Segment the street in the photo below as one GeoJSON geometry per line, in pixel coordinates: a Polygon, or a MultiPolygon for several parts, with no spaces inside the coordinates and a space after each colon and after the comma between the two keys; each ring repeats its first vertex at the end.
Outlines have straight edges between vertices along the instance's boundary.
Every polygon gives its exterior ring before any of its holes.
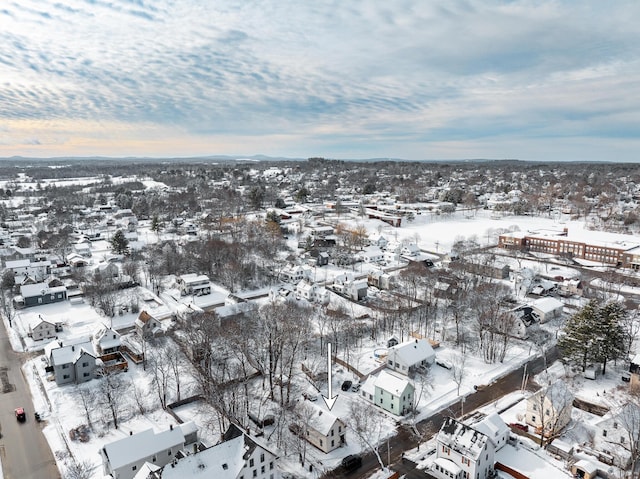
{"type": "Polygon", "coordinates": [[[48,444],[40,428],[40,424],[35,421],[33,403],[29,388],[21,370],[22,362],[21,356],[13,351],[8,338],[4,322],[0,321],[0,430],[1,434],[0,443],[0,458],[5,479],[55,479],[61,477],[48,444]],[[26,414],[26,422],[17,422],[14,410],[18,407],[24,407],[26,414]]]}
{"type": "MultiPolygon", "coordinates": [[[[401,426],[396,434],[380,446],[379,450],[385,466],[390,463],[393,470],[406,474],[408,478],[420,477],[425,478],[429,477],[423,471],[418,472],[415,468],[415,464],[403,459],[402,452],[417,447],[419,443],[427,440],[437,433],[446,417],[451,416],[458,418],[462,413],[462,400],[458,402],[419,422],[417,427],[423,437],[420,442],[412,431],[406,426],[401,426]]],[[[532,376],[543,371],[546,366],[554,362],[559,356],[557,348],[553,347],[546,354],[546,358],[540,357],[530,360],[527,364],[511,372],[477,392],[466,397],[464,403],[464,410],[470,412],[482,406],[497,400],[509,393],[521,389],[525,369],[532,376]]],[[[362,467],[347,476],[352,479],[364,479],[380,466],[374,454],[367,452],[363,457],[362,467]]],[[[339,473],[330,472],[322,476],[326,478],[343,477],[339,473]]]]}

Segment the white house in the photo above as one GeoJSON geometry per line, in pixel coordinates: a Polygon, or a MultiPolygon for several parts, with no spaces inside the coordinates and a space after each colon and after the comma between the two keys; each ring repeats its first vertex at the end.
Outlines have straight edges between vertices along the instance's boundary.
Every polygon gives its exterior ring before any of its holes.
{"type": "Polygon", "coordinates": [[[55,338],[57,334],[56,325],[45,318],[40,314],[36,317],[31,317],[28,322],[29,331],[27,335],[34,340],[38,340],[55,338]]]}
{"type": "Polygon", "coordinates": [[[533,302],[531,306],[538,315],[541,323],[545,323],[551,320],[562,316],[564,304],[560,301],[552,297],[541,297],[533,302]]]}
{"type": "Polygon", "coordinates": [[[105,355],[119,351],[122,344],[120,333],[106,326],[101,326],[93,336],[93,340],[96,352],[100,355],[105,355]]]}
{"type": "Polygon", "coordinates": [[[184,423],[177,427],[171,425],[170,429],[157,433],[150,429],[133,434],[105,445],[99,450],[103,465],[104,474],[109,475],[114,479],[133,479],[146,462],[159,467],[165,466],[174,460],[178,452],[182,450],[187,444],[185,437],[185,431],[190,431],[194,428],[192,423],[184,423]]]}
{"type": "Polygon", "coordinates": [[[489,479],[494,477],[495,447],[493,442],[485,434],[474,428],[452,418],[447,417],[437,435],[436,459],[428,473],[440,479],[489,479]]]}
{"type": "Polygon", "coordinates": [[[296,295],[301,298],[303,298],[310,302],[316,303],[327,304],[329,301],[329,294],[327,290],[323,287],[318,285],[319,284],[312,283],[306,280],[301,280],[296,286],[296,295]]]}
{"type": "Polygon", "coordinates": [[[374,384],[375,390],[374,401],[377,406],[395,415],[404,415],[408,413],[412,410],[414,402],[414,386],[407,378],[382,370],[378,375],[374,384]]]}
{"type": "Polygon", "coordinates": [[[388,368],[406,375],[412,373],[415,368],[423,366],[428,366],[434,363],[435,359],[435,353],[432,348],[427,339],[414,339],[388,348],[387,363],[388,368]]]}
{"type": "MultiPolygon", "coordinates": [[[[218,444],[208,448],[177,459],[159,469],[151,467],[147,469],[139,479],[211,479],[280,479],[281,475],[277,467],[277,456],[255,439],[250,437],[239,428],[232,424],[223,436],[223,440],[218,444]]],[[[149,462],[144,465],[149,467],[149,462]]]]}
{"type": "Polygon", "coordinates": [[[539,323],[540,319],[537,313],[529,306],[520,306],[511,310],[514,320],[511,334],[516,337],[522,339],[528,338],[530,333],[539,327],[539,323]]]}
{"type": "Polygon", "coordinates": [[[198,275],[194,273],[180,275],[176,280],[178,288],[183,296],[188,295],[206,295],[211,293],[211,287],[209,278],[205,275],[198,275]]]}
{"type": "Polygon", "coordinates": [[[479,420],[470,424],[474,429],[486,435],[493,444],[496,452],[507,444],[510,434],[510,429],[501,417],[496,411],[487,415],[483,415],[479,420]]]}
{"type": "Polygon", "coordinates": [[[356,279],[351,273],[343,273],[334,277],[333,290],[355,301],[358,301],[366,298],[368,286],[366,279],[356,279]]]}
{"type": "Polygon", "coordinates": [[[162,333],[161,325],[158,319],[149,314],[147,311],[143,310],[140,313],[134,324],[135,329],[138,335],[142,338],[146,338],[158,335],[162,333]]]}
{"type": "Polygon", "coordinates": [[[633,443],[637,444],[640,440],[640,407],[632,402],[628,402],[615,411],[611,411],[601,418],[603,419],[595,425],[596,431],[593,440],[593,448],[610,459],[616,466],[624,470],[631,466],[632,458],[628,448],[633,447],[633,443]]]}
{"type": "Polygon", "coordinates": [[[331,412],[310,402],[304,402],[310,409],[311,415],[308,420],[306,429],[305,438],[308,442],[322,451],[327,453],[345,444],[346,424],[331,412]]]}
{"type": "Polygon", "coordinates": [[[538,391],[528,398],[526,402],[526,411],[525,418],[527,424],[535,428],[537,434],[543,434],[548,437],[557,434],[568,424],[571,419],[571,413],[573,405],[574,396],[568,388],[564,381],[558,380],[546,388],[538,391]]]}
{"type": "Polygon", "coordinates": [[[410,243],[402,246],[401,251],[401,255],[404,256],[413,258],[419,256],[421,252],[419,246],[415,243],[410,243]]]}

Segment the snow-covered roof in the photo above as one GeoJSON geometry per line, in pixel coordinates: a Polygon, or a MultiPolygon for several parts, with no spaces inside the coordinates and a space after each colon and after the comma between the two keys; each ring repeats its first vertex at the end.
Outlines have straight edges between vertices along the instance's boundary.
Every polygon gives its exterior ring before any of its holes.
{"type": "Polygon", "coordinates": [[[423,361],[433,362],[435,355],[433,349],[427,340],[423,338],[408,341],[389,348],[389,358],[401,359],[399,360],[410,367],[423,361]]]}
{"type": "Polygon", "coordinates": [[[332,413],[312,403],[308,403],[313,413],[309,421],[308,425],[326,437],[332,428],[336,421],[342,422],[339,418],[332,413]]]}
{"type": "Polygon", "coordinates": [[[596,473],[598,469],[597,465],[593,462],[589,460],[585,459],[581,459],[575,463],[575,467],[581,469],[591,475],[596,473]]]}
{"type": "Polygon", "coordinates": [[[544,313],[549,313],[555,310],[563,308],[564,304],[560,301],[552,297],[544,297],[536,300],[532,303],[532,307],[544,313]]]}
{"type": "Polygon", "coordinates": [[[58,292],[62,292],[67,290],[66,286],[50,287],[45,283],[36,283],[38,284],[22,285],[20,288],[22,298],[30,297],[39,296],[47,294],[54,294],[58,292]]]}
{"type": "Polygon", "coordinates": [[[157,452],[169,449],[184,444],[184,436],[181,428],[171,428],[156,434],[152,429],[146,430],[123,438],[107,444],[103,447],[103,451],[108,459],[112,469],[118,469],[129,464],[134,463],[152,455],[157,452]]]}
{"type": "Polygon", "coordinates": [[[450,417],[448,417],[443,424],[437,436],[438,442],[450,447],[466,457],[470,457],[477,458],[485,449],[488,438],[485,434],[450,417]]]}
{"type": "MultiPolygon", "coordinates": [[[[91,341],[78,342],[80,343],[61,346],[51,349],[50,354],[51,365],[57,365],[74,363],[82,354],[84,351],[94,357],[98,357],[91,341]]],[[[55,341],[49,344],[60,344],[55,341]]]]}
{"type": "Polygon", "coordinates": [[[461,472],[461,468],[452,461],[448,459],[444,458],[436,458],[433,463],[439,465],[441,469],[448,471],[455,477],[461,472]]]}
{"type": "Polygon", "coordinates": [[[483,433],[497,446],[495,439],[508,434],[510,430],[509,428],[497,412],[493,412],[472,425],[474,429],[483,433]]]}
{"type": "Polygon", "coordinates": [[[387,370],[382,370],[377,377],[375,381],[375,387],[379,388],[396,396],[400,396],[411,384],[406,377],[401,377],[386,371],[387,370]]]}
{"type": "Polygon", "coordinates": [[[207,283],[210,281],[209,280],[208,276],[204,275],[198,275],[194,273],[190,273],[188,274],[184,274],[179,277],[180,280],[186,284],[196,284],[207,283]]]}

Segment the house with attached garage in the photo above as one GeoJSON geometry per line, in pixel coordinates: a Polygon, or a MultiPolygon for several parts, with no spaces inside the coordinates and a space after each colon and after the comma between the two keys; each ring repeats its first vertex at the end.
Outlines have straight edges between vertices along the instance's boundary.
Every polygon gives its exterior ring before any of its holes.
{"type": "Polygon", "coordinates": [[[436,457],[428,473],[439,479],[489,479],[495,477],[494,463],[495,459],[495,446],[487,435],[474,428],[452,418],[447,417],[437,435],[436,457]]]}
{"type": "Polygon", "coordinates": [[[545,323],[551,320],[563,317],[563,313],[564,303],[552,297],[542,297],[532,302],[530,306],[536,313],[540,319],[540,323],[545,323]]]}
{"type": "Polygon", "coordinates": [[[150,429],[133,434],[104,445],[99,451],[102,461],[104,475],[110,476],[114,479],[133,479],[146,463],[153,464],[157,469],[175,461],[180,452],[187,446],[197,441],[197,428],[194,436],[194,425],[191,421],[175,427],[171,424],[170,429],[157,433],[150,429]]]}
{"type": "Polygon", "coordinates": [[[387,368],[405,375],[410,375],[414,373],[417,368],[430,366],[435,360],[435,353],[428,340],[424,339],[415,339],[390,347],[387,351],[387,368]]]}
{"type": "MultiPolygon", "coordinates": [[[[169,464],[146,473],[137,479],[211,479],[280,479],[281,475],[277,467],[277,456],[255,439],[248,436],[238,427],[232,424],[224,434],[221,443],[185,456],[180,455],[169,464]]],[[[151,466],[147,462],[146,466],[151,466]]]]}

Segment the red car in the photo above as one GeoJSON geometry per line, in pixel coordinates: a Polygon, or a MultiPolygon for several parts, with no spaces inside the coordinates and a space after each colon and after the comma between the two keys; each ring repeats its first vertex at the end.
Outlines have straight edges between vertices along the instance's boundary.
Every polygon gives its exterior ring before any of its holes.
{"type": "Polygon", "coordinates": [[[25,422],[26,420],[26,415],[24,409],[25,408],[19,407],[15,409],[15,413],[16,417],[19,422],[25,422]]]}

